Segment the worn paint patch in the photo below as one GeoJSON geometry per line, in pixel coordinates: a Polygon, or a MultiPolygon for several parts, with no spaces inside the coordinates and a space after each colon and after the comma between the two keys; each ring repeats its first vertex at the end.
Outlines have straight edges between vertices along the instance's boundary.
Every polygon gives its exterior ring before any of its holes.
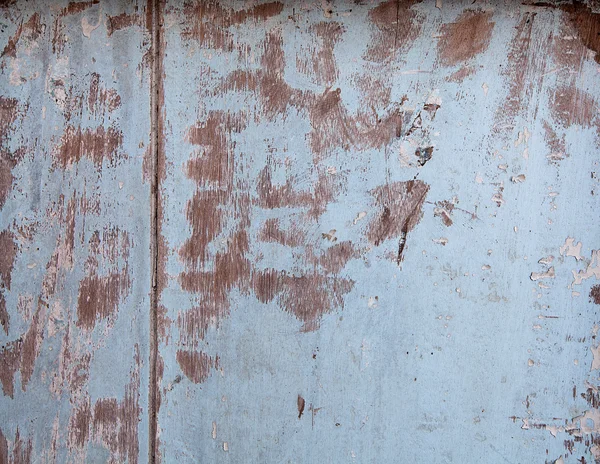
{"type": "Polygon", "coordinates": [[[422,213],[421,209],[429,188],[423,181],[408,181],[406,182],[397,182],[379,187],[371,191],[377,212],[369,224],[367,234],[368,240],[376,246],[391,238],[399,238],[397,259],[399,263],[402,259],[407,234],[411,231],[420,220],[422,213]]]}
{"type": "Polygon", "coordinates": [[[12,152],[7,146],[11,135],[15,128],[14,124],[19,116],[24,114],[28,108],[21,109],[17,99],[0,96],[0,209],[4,206],[12,187],[14,180],[12,170],[24,156],[24,149],[22,148],[12,152]]]}
{"type": "Polygon", "coordinates": [[[10,445],[0,426],[0,462],[8,464],[29,464],[33,462],[32,457],[33,446],[31,438],[25,438],[21,436],[21,433],[18,426],[15,435],[14,440],[10,445]]]}
{"type": "Polygon", "coordinates": [[[116,32],[130,27],[134,25],[138,25],[141,20],[141,16],[137,14],[133,14],[121,13],[122,14],[107,17],[106,25],[107,29],[107,34],[109,37],[116,32]]]}
{"type": "Polygon", "coordinates": [[[45,26],[40,23],[40,16],[38,13],[34,13],[26,22],[20,24],[15,34],[11,37],[9,39],[0,56],[1,57],[6,57],[17,58],[17,47],[21,41],[28,43],[37,40],[42,33],[44,32],[45,26]]]}
{"type": "Polygon", "coordinates": [[[561,9],[566,12],[569,16],[570,23],[577,33],[577,37],[586,48],[593,52],[595,61],[600,64],[600,13],[594,12],[591,7],[580,1],[576,0],[570,4],[560,5],[561,9]]]}
{"type": "Polygon", "coordinates": [[[229,28],[240,25],[250,21],[263,21],[280,14],[283,9],[283,2],[272,2],[260,4],[246,9],[237,10],[225,7],[219,1],[206,1],[184,2],[184,13],[190,20],[183,28],[181,34],[183,38],[197,40],[202,47],[229,50],[234,49],[234,36],[229,28]]]}
{"type": "Polygon", "coordinates": [[[93,329],[98,319],[104,319],[115,317],[119,303],[129,292],[131,285],[131,277],[128,263],[130,243],[128,234],[116,228],[104,231],[101,235],[98,231],[89,239],[90,254],[86,263],[86,275],[80,284],[77,305],[78,325],[89,330],[93,329]],[[102,275],[100,269],[104,272],[108,271],[108,275],[102,275]]]}
{"type": "Polygon", "coordinates": [[[420,2],[420,0],[411,0],[407,1],[399,0],[391,0],[380,3],[369,12],[369,18],[374,26],[371,39],[363,59],[375,62],[383,62],[394,58],[396,52],[403,51],[415,40],[421,29],[421,23],[418,19],[417,13],[411,8],[420,2]]]}
{"type": "Polygon", "coordinates": [[[77,452],[81,458],[85,460],[86,448],[90,442],[99,444],[109,451],[111,460],[117,462],[130,462],[134,464],[138,462],[140,450],[138,427],[142,410],[139,403],[140,398],[139,348],[136,344],[134,368],[130,374],[131,380],[125,387],[124,397],[121,401],[115,397],[103,397],[96,400],[93,405],[87,393],[72,410],[68,430],[68,442],[71,450],[77,452]]]}
{"type": "Polygon", "coordinates": [[[600,285],[596,285],[591,288],[589,296],[591,301],[592,301],[596,304],[600,305],[600,285]]]}
{"type": "Polygon", "coordinates": [[[123,136],[121,131],[111,126],[107,128],[101,126],[94,129],[67,126],[59,144],[54,153],[57,165],[64,169],[73,164],[78,162],[84,157],[89,159],[97,168],[101,168],[104,162],[108,164],[114,164],[122,154],[118,151],[122,144],[123,136]]]}
{"type": "Polygon", "coordinates": [[[203,383],[209,375],[211,370],[214,368],[218,369],[219,365],[219,358],[217,357],[213,358],[203,352],[178,350],[176,356],[177,362],[185,375],[194,383],[203,383]]]}
{"type": "MultiPolygon", "coordinates": [[[[438,53],[442,64],[446,66],[453,66],[464,63],[474,58],[485,51],[489,45],[495,23],[491,21],[492,13],[480,10],[466,10],[459,16],[455,22],[443,25],[441,29],[442,36],[438,44],[438,53]]],[[[462,80],[470,73],[465,69],[460,76],[455,76],[454,80],[462,80]]]]}

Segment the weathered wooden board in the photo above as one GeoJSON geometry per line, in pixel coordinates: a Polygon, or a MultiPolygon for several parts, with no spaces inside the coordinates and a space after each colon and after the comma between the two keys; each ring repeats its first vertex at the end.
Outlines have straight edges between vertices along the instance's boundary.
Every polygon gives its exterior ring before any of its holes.
{"type": "Polygon", "coordinates": [[[150,139],[150,69],[143,60],[150,47],[150,35],[146,28],[145,3],[94,0],[78,3],[61,1],[2,2],[0,13],[0,353],[0,463],[148,462],[148,414],[150,279],[150,184],[144,179],[143,166],[150,139]]]}
{"type": "Polygon", "coordinates": [[[600,353],[596,339],[599,265],[598,167],[600,76],[600,12],[581,2],[559,6],[518,2],[351,1],[257,2],[169,0],[161,8],[159,95],[160,252],[159,257],[158,459],[169,462],[587,462],[600,460],[598,397],[600,353]]]}
{"type": "Polygon", "coordinates": [[[600,300],[598,173],[600,134],[600,10],[592,3],[389,1],[260,2],[156,0],[146,4],[94,0],[81,2],[3,2],[0,8],[0,444],[0,462],[600,462],[598,305],[600,300]],[[151,201],[152,181],[159,180],[158,203],[151,201]]]}

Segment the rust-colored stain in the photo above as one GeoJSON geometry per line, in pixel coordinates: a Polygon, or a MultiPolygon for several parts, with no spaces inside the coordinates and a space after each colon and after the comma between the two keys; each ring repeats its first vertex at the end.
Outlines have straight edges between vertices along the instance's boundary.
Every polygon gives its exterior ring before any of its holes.
{"type": "Polygon", "coordinates": [[[63,23],[63,18],[79,14],[93,6],[99,4],[99,0],[92,0],[90,1],[75,2],[73,1],[69,2],[67,6],[62,9],[56,17],[52,29],[52,37],[51,41],[52,45],[52,52],[55,54],[61,54],[64,52],[67,41],[67,37],[65,33],[65,26],[63,23]]]}

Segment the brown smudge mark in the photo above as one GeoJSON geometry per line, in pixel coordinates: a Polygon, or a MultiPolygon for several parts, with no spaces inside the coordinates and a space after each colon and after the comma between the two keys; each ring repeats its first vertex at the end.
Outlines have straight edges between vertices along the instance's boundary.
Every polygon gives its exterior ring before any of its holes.
{"type": "Polygon", "coordinates": [[[553,94],[551,100],[550,108],[555,120],[559,121],[565,128],[575,124],[584,127],[591,127],[593,120],[598,113],[598,105],[591,95],[584,91],[578,89],[574,86],[563,86],[556,89],[553,94]]]}
{"type": "Polygon", "coordinates": [[[276,297],[281,308],[293,315],[303,323],[302,331],[314,331],[319,327],[321,317],[337,308],[344,308],[344,296],[351,291],[355,283],[349,279],[320,274],[317,270],[309,271],[300,275],[296,275],[272,269],[255,272],[253,279],[253,287],[258,300],[264,303],[270,302],[276,297]]]}
{"type": "Polygon", "coordinates": [[[258,240],[265,242],[272,242],[280,244],[287,247],[298,247],[305,243],[306,235],[304,231],[293,225],[290,229],[286,230],[281,229],[279,219],[271,218],[266,220],[258,235],[258,240]]]}
{"type": "Polygon", "coordinates": [[[94,329],[97,319],[110,319],[116,316],[120,302],[129,294],[132,282],[128,263],[130,243],[128,234],[117,229],[112,229],[104,232],[101,237],[97,231],[91,238],[89,245],[91,252],[86,263],[87,272],[80,284],[77,307],[78,326],[90,330],[94,329]],[[103,257],[105,265],[109,271],[107,275],[99,275],[99,257],[103,257]],[[124,261],[124,265],[120,265],[119,261],[124,261]]]}
{"type": "Polygon", "coordinates": [[[204,150],[201,156],[189,161],[187,165],[187,175],[201,186],[208,183],[231,185],[233,178],[233,152],[234,144],[231,139],[232,133],[239,133],[247,126],[244,116],[238,113],[232,114],[221,111],[212,111],[203,123],[198,123],[189,129],[186,137],[188,142],[194,145],[203,146],[204,150]]]}
{"type": "Polygon", "coordinates": [[[434,216],[440,218],[445,226],[449,227],[453,224],[452,215],[455,205],[451,202],[447,200],[444,200],[436,202],[436,206],[434,209],[434,216]]]}
{"type": "Polygon", "coordinates": [[[142,163],[142,179],[143,183],[151,182],[151,176],[153,175],[152,171],[153,167],[153,157],[152,150],[149,144],[144,152],[142,163]]]}
{"type": "Polygon", "coordinates": [[[369,17],[377,29],[373,33],[366,52],[363,58],[366,60],[380,63],[394,58],[395,54],[399,51],[405,50],[417,37],[422,27],[421,21],[418,20],[416,12],[412,10],[412,6],[421,2],[419,0],[389,0],[379,4],[369,12],[369,17]]]}
{"type": "Polygon", "coordinates": [[[270,120],[274,120],[278,117],[284,118],[289,105],[300,110],[310,106],[310,99],[312,94],[292,88],[283,78],[285,69],[285,55],[283,47],[283,40],[281,30],[274,30],[268,34],[265,40],[260,46],[264,50],[261,60],[262,70],[250,72],[246,71],[234,71],[227,76],[217,90],[218,93],[223,93],[231,90],[256,92],[262,107],[261,109],[264,116],[270,120]]]}
{"type": "Polygon", "coordinates": [[[8,312],[6,308],[6,302],[5,297],[3,293],[0,293],[0,323],[2,326],[4,330],[6,335],[8,335],[10,323],[10,317],[8,312]]]}
{"type": "Polygon", "coordinates": [[[538,99],[535,99],[535,104],[530,105],[531,99],[535,91],[540,88],[544,77],[549,46],[551,42],[545,37],[532,45],[532,34],[536,17],[536,13],[525,12],[521,17],[516,27],[509,48],[507,69],[504,73],[508,80],[508,95],[503,104],[499,106],[495,116],[495,126],[501,128],[496,130],[503,131],[514,126],[515,119],[521,110],[527,109],[533,113],[533,118],[537,113],[538,99]]]}
{"type": "Polygon", "coordinates": [[[367,236],[368,240],[376,246],[391,238],[404,237],[418,224],[422,215],[421,207],[430,188],[427,184],[418,180],[413,180],[404,182],[396,182],[377,187],[369,193],[375,198],[376,215],[368,225],[367,236]]]}
{"type": "Polygon", "coordinates": [[[1,57],[8,56],[16,59],[16,51],[17,45],[23,35],[29,40],[34,41],[43,33],[43,27],[40,22],[40,17],[38,13],[34,13],[25,24],[21,23],[18,28],[14,36],[9,39],[0,56],[1,57]]]}
{"type": "Polygon", "coordinates": [[[468,61],[487,50],[495,23],[490,21],[492,13],[479,10],[465,10],[454,23],[444,24],[441,29],[442,36],[438,44],[438,53],[441,63],[445,66],[454,66],[468,61]]]}
{"type": "Polygon", "coordinates": [[[108,16],[107,21],[107,35],[110,37],[113,33],[126,28],[139,24],[141,19],[139,15],[133,14],[122,13],[114,16],[108,16]]]}
{"type": "Polygon", "coordinates": [[[285,56],[281,31],[277,30],[269,34],[263,44],[264,52],[261,59],[262,69],[254,72],[234,71],[227,76],[218,88],[220,94],[230,91],[251,91],[258,94],[262,115],[271,121],[279,117],[285,118],[288,107],[294,107],[299,111],[307,111],[312,128],[309,137],[312,150],[316,161],[339,148],[346,150],[354,149],[361,150],[383,147],[401,135],[404,113],[398,104],[394,104],[382,114],[377,114],[372,111],[351,115],[342,103],[341,90],[328,88],[321,94],[317,94],[292,88],[283,78],[285,67],[285,56]]]}
{"type": "Polygon", "coordinates": [[[600,13],[594,13],[591,8],[586,5],[582,2],[576,0],[571,4],[566,4],[559,6],[562,10],[568,13],[571,24],[581,42],[585,47],[593,52],[595,61],[600,65],[600,13]]]}
{"type": "Polygon", "coordinates": [[[8,230],[0,231],[0,282],[4,288],[10,289],[11,283],[11,276],[13,267],[17,252],[17,246],[14,240],[14,234],[8,230]]]}
{"type": "Polygon", "coordinates": [[[8,443],[5,436],[4,435],[1,426],[0,428],[0,462],[4,464],[8,464],[9,462],[8,457],[9,453],[8,448],[8,443]]]}
{"type": "Polygon", "coordinates": [[[116,457],[134,464],[138,462],[139,454],[138,427],[139,420],[142,410],[139,406],[139,374],[136,374],[130,384],[126,386],[124,399],[120,402],[115,398],[100,399],[96,403],[94,409],[93,430],[96,440],[100,441],[116,457]]]}
{"type": "Polygon", "coordinates": [[[12,444],[12,457],[8,445],[8,441],[4,435],[1,426],[0,429],[0,463],[5,464],[32,464],[32,451],[33,447],[31,437],[26,441],[23,440],[20,434],[19,428],[17,427],[14,440],[12,444]]]}
{"type": "Polygon", "coordinates": [[[10,343],[4,347],[0,354],[3,360],[2,363],[7,365],[7,376],[2,378],[3,388],[12,392],[13,388],[12,382],[15,370],[19,368],[21,375],[21,386],[23,391],[26,391],[26,387],[33,374],[35,363],[40,351],[40,347],[44,338],[45,326],[45,317],[49,299],[56,292],[58,252],[56,249],[46,266],[46,272],[42,282],[42,291],[37,301],[37,306],[32,318],[27,332],[15,341],[10,343]]]}
{"type": "Polygon", "coordinates": [[[302,419],[301,418],[304,412],[305,406],[305,399],[300,395],[298,395],[297,399],[298,419],[302,419]]]}
{"type": "Polygon", "coordinates": [[[340,39],[344,31],[343,25],[333,22],[320,22],[309,27],[309,32],[317,36],[321,43],[319,47],[301,51],[296,60],[296,64],[299,71],[304,74],[310,76],[314,76],[315,82],[319,84],[331,85],[338,78],[338,71],[335,57],[333,53],[335,45],[340,39]]]}
{"type": "Polygon", "coordinates": [[[186,291],[199,293],[199,306],[178,315],[178,323],[182,340],[191,346],[202,337],[210,324],[218,324],[218,320],[229,313],[229,292],[236,287],[244,291],[250,274],[250,263],[246,256],[249,249],[249,238],[246,230],[249,225],[249,198],[244,186],[233,182],[235,170],[233,152],[235,144],[231,134],[242,131],[246,124],[243,115],[212,111],[204,124],[197,124],[189,129],[186,139],[192,144],[202,146],[204,150],[202,156],[189,162],[187,168],[187,175],[196,182],[198,187],[186,208],[186,215],[192,229],[191,235],[178,252],[187,269],[179,275],[182,288],[186,291]],[[210,243],[223,234],[225,225],[229,225],[225,248],[221,247],[211,255],[208,248],[210,243]],[[210,266],[205,265],[211,256],[210,266]]]}
{"type": "Polygon", "coordinates": [[[317,160],[331,153],[337,148],[347,151],[353,148],[360,150],[371,149],[382,149],[394,139],[401,136],[404,119],[404,113],[398,105],[394,105],[387,113],[381,116],[376,114],[366,113],[359,113],[354,116],[349,114],[341,100],[341,89],[326,89],[324,93],[315,98],[314,104],[310,109],[310,120],[312,129],[309,135],[312,150],[317,160]]]}
{"type": "Polygon", "coordinates": [[[78,162],[84,157],[89,159],[100,169],[105,159],[110,164],[114,164],[119,157],[118,150],[121,146],[123,138],[122,132],[112,127],[106,129],[102,126],[92,129],[89,128],[82,130],[81,127],[75,128],[69,124],[65,130],[60,143],[54,155],[57,163],[60,167],[64,169],[73,164],[78,162]]]}
{"type": "Polygon", "coordinates": [[[308,215],[313,218],[316,219],[324,213],[329,203],[334,200],[340,189],[335,176],[329,175],[324,172],[319,172],[317,179],[310,191],[298,191],[294,189],[295,179],[291,178],[286,179],[286,183],[282,185],[273,185],[272,178],[271,168],[267,165],[261,172],[258,177],[257,190],[258,197],[257,202],[260,207],[269,209],[297,207],[308,207],[308,215]]]}
{"type": "Polygon", "coordinates": [[[57,53],[62,53],[66,44],[66,36],[64,33],[64,26],[62,23],[61,16],[58,16],[54,21],[51,44],[52,42],[52,52],[56,54],[57,53]]]}
{"type": "Polygon", "coordinates": [[[0,96],[0,207],[1,209],[4,205],[12,188],[14,178],[12,171],[25,154],[25,150],[22,148],[12,152],[4,146],[10,135],[14,127],[13,125],[19,114],[18,108],[19,106],[17,99],[0,96]]]}
{"type": "Polygon", "coordinates": [[[52,36],[52,53],[63,53],[67,40],[64,30],[65,28],[62,19],[67,16],[75,15],[81,13],[87,9],[99,3],[99,0],[90,0],[92,1],[76,2],[72,1],[64,8],[59,12],[54,21],[52,36]]]}
{"type": "Polygon", "coordinates": [[[92,0],[90,1],[76,2],[72,1],[64,8],[61,11],[60,16],[63,17],[78,14],[95,5],[99,3],[99,0],[92,0]]]}
{"type": "Polygon", "coordinates": [[[564,137],[559,137],[556,133],[551,125],[547,121],[543,121],[543,125],[545,133],[545,139],[550,149],[550,153],[547,157],[549,161],[559,161],[568,156],[566,149],[566,145],[564,137]]]}
{"type": "Polygon", "coordinates": [[[357,258],[359,255],[358,251],[350,241],[342,241],[328,248],[317,258],[313,258],[312,260],[314,264],[319,264],[327,273],[334,274],[339,274],[346,265],[350,259],[357,258]]]}
{"type": "Polygon", "coordinates": [[[589,296],[591,302],[592,300],[595,304],[600,305],[600,285],[596,285],[591,288],[589,296]]]}
{"type": "Polygon", "coordinates": [[[40,347],[44,337],[44,322],[47,307],[47,303],[40,298],[36,312],[35,312],[29,328],[24,338],[22,348],[22,354],[20,370],[21,374],[21,386],[23,391],[26,391],[26,387],[33,374],[36,359],[39,355],[40,347]]]}
{"type": "Polygon", "coordinates": [[[188,40],[193,39],[198,41],[202,47],[220,49],[231,51],[234,47],[234,37],[228,29],[233,26],[240,25],[249,20],[257,22],[264,21],[281,13],[283,9],[283,2],[272,2],[260,4],[244,10],[236,10],[223,7],[217,0],[199,1],[184,3],[184,15],[190,19],[182,30],[181,34],[183,38],[188,40]]]}
{"type": "Polygon", "coordinates": [[[77,448],[82,449],[86,446],[90,432],[90,426],[92,418],[91,403],[88,397],[80,405],[75,406],[70,418],[69,425],[69,433],[68,438],[69,444],[69,448],[77,448]]]}
{"type": "Polygon", "coordinates": [[[356,77],[356,85],[360,93],[361,103],[361,107],[371,108],[372,107],[387,107],[391,101],[391,86],[388,81],[383,80],[381,76],[370,74],[372,73],[365,73],[356,77]]]}
{"type": "Polygon", "coordinates": [[[216,253],[212,261],[212,270],[195,270],[191,267],[180,275],[181,286],[185,291],[199,293],[200,305],[178,316],[178,324],[182,332],[193,340],[198,336],[202,338],[206,330],[211,323],[216,323],[229,312],[229,292],[236,287],[243,289],[250,275],[250,263],[246,256],[249,248],[248,236],[246,230],[239,230],[230,237],[228,245],[225,251],[216,253]]]}
{"type": "Polygon", "coordinates": [[[59,367],[57,376],[54,376],[52,390],[59,396],[62,389],[70,392],[71,397],[78,397],[84,393],[84,389],[89,381],[89,372],[92,353],[73,353],[71,345],[71,325],[68,325],[65,331],[62,342],[59,360],[59,367]]]}
{"type": "Polygon", "coordinates": [[[94,114],[100,114],[105,109],[112,112],[121,106],[121,99],[116,90],[112,89],[105,89],[100,87],[100,75],[96,73],[92,73],[88,98],[88,107],[90,112],[94,114]]]}
{"type": "Polygon", "coordinates": [[[93,329],[97,319],[105,319],[116,313],[119,304],[123,297],[128,294],[131,282],[127,268],[125,271],[120,273],[114,273],[107,276],[89,276],[84,278],[80,285],[77,307],[78,317],[78,325],[89,330],[93,329]]]}
{"type": "Polygon", "coordinates": [[[99,443],[111,452],[109,462],[129,462],[133,464],[137,464],[139,457],[138,424],[142,410],[139,404],[139,396],[140,380],[139,371],[140,361],[139,346],[135,344],[134,366],[130,374],[131,381],[125,386],[124,398],[120,401],[113,397],[98,399],[92,408],[90,400],[87,396],[74,407],[71,414],[68,434],[69,448],[84,449],[91,442],[99,443]]]}
{"type": "Polygon", "coordinates": [[[65,227],[62,251],[64,251],[59,257],[59,267],[64,268],[71,269],[73,265],[73,256],[75,244],[76,208],[76,202],[75,193],[69,201],[66,208],[66,213],[64,219],[61,220],[65,227]]]}
{"type": "Polygon", "coordinates": [[[14,391],[14,375],[19,368],[21,363],[21,354],[23,342],[20,339],[15,341],[10,342],[3,346],[0,352],[0,381],[2,384],[4,396],[5,395],[13,399],[14,391]]]}
{"type": "Polygon", "coordinates": [[[14,238],[14,234],[8,230],[0,231],[0,315],[0,322],[2,325],[7,336],[8,335],[10,318],[6,306],[5,296],[2,292],[3,287],[10,291],[12,271],[17,252],[17,247],[14,238]]]}
{"type": "Polygon", "coordinates": [[[219,360],[218,356],[213,358],[203,352],[189,351],[180,350],[177,351],[176,356],[177,361],[182,371],[188,379],[197,384],[205,381],[213,368],[218,369],[219,365],[219,360]]]}
{"type": "Polygon", "coordinates": [[[461,83],[468,77],[475,73],[475,68],[468,66],[463,66],[457,71],[452,74],[446,78],[446,81],[451,82],[461,83]]]}

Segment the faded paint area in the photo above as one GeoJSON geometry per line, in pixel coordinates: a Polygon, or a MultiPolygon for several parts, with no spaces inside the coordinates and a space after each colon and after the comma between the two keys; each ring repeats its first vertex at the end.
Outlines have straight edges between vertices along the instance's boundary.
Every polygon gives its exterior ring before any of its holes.
{"type": "Polygon", "coordinates": [[[511,462],[600,463],[600,344],[596,317],[600,296],[600,218],[598,214],[600,127],[600,10],[595,2],[320,1],[316,2],[211,0],[26,2],[12,0],[0,7],[0,462],[397,462],[511,462]]]}
{"type": "Polygon", "coordinates": [[[141,28],[145,4],[95,1],[77,2],[4,2],[0,10],[2,29],[0,36],[0,305],[0,383],[0,463],[63,462],[145,462],[148,448],[148,392],[150,260],[149,252],[150,226],[149,186],[143,183],[142,158],[150,137],[149,73],[142,60],[150,44],[150,32],[141,28]]]}

